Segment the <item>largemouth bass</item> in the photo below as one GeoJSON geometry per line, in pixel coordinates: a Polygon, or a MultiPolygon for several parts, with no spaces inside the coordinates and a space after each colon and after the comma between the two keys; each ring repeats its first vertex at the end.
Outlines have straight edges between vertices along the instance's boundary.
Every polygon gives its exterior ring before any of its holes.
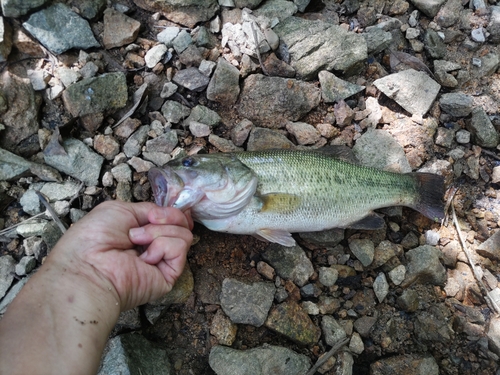
{"type": "Polygon", "coordinates": [[[371,211],[375,209],[391,206],[408,206],[437,221],[444,217],[442,200],[444,185],[442,176],[426,173],[398,174],[352,164],[320,152],[289,150],[268,150],[256,152],[226,153],[196,155],[172,160],[161,168],[152,168],[148,175],[156,202],[159,206],[172,206],[183,210],[190,209],[194,220],[215,231],[238,234],[247,234],[286,246],[292,246],[296,243],[290,233],[318,231],[339,227],[350,227],[366,229],[375,229],[383,226],[383,219],[371,211]]]}

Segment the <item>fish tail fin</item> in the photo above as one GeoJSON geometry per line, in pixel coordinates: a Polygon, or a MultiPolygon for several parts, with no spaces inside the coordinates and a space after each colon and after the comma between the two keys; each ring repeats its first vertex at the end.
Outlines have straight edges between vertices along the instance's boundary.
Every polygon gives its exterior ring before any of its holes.
{"type": "Polygon", "coordinates": [[[444,180],[443,176],[430,173],[412,173],[417,185],[418,196],[412,208],[418,211],[425,216],[437,222],[441,221],[444,217],[444,204],[443,200],[444,190],[444,180]]]}

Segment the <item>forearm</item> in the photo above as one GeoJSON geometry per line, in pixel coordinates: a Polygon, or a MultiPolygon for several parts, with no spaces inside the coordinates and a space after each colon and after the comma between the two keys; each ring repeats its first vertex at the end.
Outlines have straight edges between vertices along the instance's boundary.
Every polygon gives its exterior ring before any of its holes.
{"type": "Polygon", "coordinates": [[[120,308],[115,291],[103,281],[102,286],[89,281],[87,273],[93,270],[74,270],[50,258],[25,286],[18,296],[12,303],[0,323],[0,374],[25,374],[32,373],[43,374],[58,373],[91,374],[96,372],[101,354],[109,334],[118,316],[120,308]]]}

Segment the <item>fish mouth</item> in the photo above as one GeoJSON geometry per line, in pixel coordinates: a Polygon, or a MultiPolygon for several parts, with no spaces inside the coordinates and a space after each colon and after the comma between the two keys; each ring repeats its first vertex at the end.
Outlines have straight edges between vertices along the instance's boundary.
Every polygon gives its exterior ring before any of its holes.
{"type": "Polygon", "coordinates": [[[158,206],[166,206],[170,207],[174,205],[180,193],[184,187],[184,182],[171,168],[166,167],[162,168],[152,168],[148,173],[148,178],[150,182],[155,201],[158,206]]]}

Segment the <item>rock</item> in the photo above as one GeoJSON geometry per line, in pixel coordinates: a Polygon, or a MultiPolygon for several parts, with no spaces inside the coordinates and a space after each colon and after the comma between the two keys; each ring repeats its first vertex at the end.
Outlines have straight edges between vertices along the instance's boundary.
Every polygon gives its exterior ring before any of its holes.
{"type": "Polygon", "coordinates": [[[307,242],[326,247],[333,247],[339,244],[344,238],[344,229],[338,228],[331,229],[317,232],[303,232],[299,233],[300,238],[307,242]]]}
{"type": "Polygon", "coordinates": [[[5,255],[0,257],[0,299],[4,297],[7,291],[10,287],[14,279],[16,261],[9,255],[5,255]]]}
{"type": "Polygon", "coordinates": [[[251,130],[247,145],[247,151],[256,151],[270,149],[291,149],[296,146],[283,134],[273,130],[259,127],[255,127],[251,130]]]}
{"type": "Polygon", "coordinates": [[[141,153],[143,145],[148,137],[148,133],[150,130],[150,125],[145,125],[140,127],[137,131],[130,136],[126,142],[123,147],[123,151],[127,157],[137,156],[141,153]]]}
{"type": "Polygon", "coordinates": [[[126,105],[128,96],[126,78],[122,72],[104,74],[98,77],[88,78],[69,86],[63,93],[62,97],[67,110],[75,117],[98,113],[113,109],[122,108],[126,105]]]}
{"type": "Polygon", "coordinates": [[[337,77],[333,74],[325,70],[319,72],[318,76],[321,87],[323,101],[326,103],[330,103],[345,99],[360,92],[365,89],[365,86],[360,86],[341,79],[337,77]]]}
{"type": "Polygon", "coordinates": [[[486,40],[485,34],[484,34],[486,30],[485,30],[481,27],[474,29],[471,32],[471,39],[476,42],[479,43],[484,43],[486,40]]]}
{"type": "Polygon", "coordinates": [[[185,69],[178,71],[173,78],[173,81],[177,84],[186,88],[193,91],[200,92],[204,90],[210,82],[210,78],[200,72],[196,67],[190,67],[185,69]]]}
{"type": "Polygon", "coordinates": [[[500,42],[500,6],[496,5],[497,6],[493,5],[489,7],[491,9],[491,13],[489,23],[487,27],[487,31],[490,33],[489,40],[494,43],[496,43],[500,42]]]}
{"type": "Polygon", "coordinates": [[[452,26],[457,23],[460,18],[460,13],[463,9],[462,1],[458,0],[448,0],[440,9],[436,16],[436,23],[440,26],[444,28],[452,26]]]}
{"type": "Polygon", "coordinates": [[[88,186],[94,186],[98,184],[100,171],[104,158],[94,152],[82,142],[76,139],[69,138],[63,141],[62,145],[66,152],[66,155],[44,155],[45,163],[64,173],[77,179],[83,182],[88,186]]]}
{"type": "Polygon", "coordinates": [[[146,142],[146,148],[147,152],[161,152],[169,154],[173,151],[176,146],[178,142],[178,137],[176,131],[170,130],[159,136],[146,142]]]}
{"type": "Polygon", "coordinates": [[[105,135],[99,134],[94,137],[94,149],[108,160],[113,160],[116,155],[120,152],[120,145],[111,135],[105,135]]]}
{"type": "Polygon", "coordinates": [[[163,105],[161,109],[162,114],[165,118],[168,121],[176,124],[190,115],[191,109],[175,101],[167,100],[163,105]]]}
{"type": "Polygon", "coordinates": [[[242,146],[247,139],[249,134],[253,127],[253,123],[246,119],[241,120],[238,124],[231,129],[231,139],[233,143],[237,146],[242,146]]]}
{"type": "Polygon", "coordinates": [[[1,75],[0,82],[0,121],[5,127],[0,138],[0,147],[13,152],[18,152],[17,145],[38,133],[38,115],[41,102],[41,97],[37,95],[33,89],[29,79],[24,79],[12,74],[7,70],[1,75]]]}
{"type": "Polygon", "coordinates": [[[9,24],[5,22],[4,18],[0,16],[0,62],[6,62],[11,51],[13,41],[12,36],[12,31],[9,24]]]}
{"type": "Polygon", "coordinates": [[[280,22],[283,21],[291,16],[296,13],[298,9],[296,5],[290,1],[282,0],[270,0],[265,2],[252,13],[257,19],[262,18],[266,18],[270,20],[277,18],[280,22]]]}
{"type": "Polygon", "coordinates": [[[406,267],[403,265],[399,265],[394,268],[388,273],[389,277],[391,280],[395,285],[399,285],[404,281],[406,274],[406,267]]]}
{"type": "Polygon", "coordinates": [[[488,326],[488,329],[487,334],[489,346],[491,349],[495,354],[500,355],[500,318],[496,317],[492,317],[488,326]]]}
{"type": "Polygon", "coordinates": [[[349,345],[349,350],[355,354],[361,354],[364,350],[364,345],[363,340],[362,340],[360,335],[356,332],[354,332],[351,337],[351,339],[349,345]]]}
{"type": "Polygon", "coordinates": [[[336,345],[336,344],[347,336],[345,331],[339,323],[331,316],[327,315],[322,317],[321,326],[325,341],[327,345],[332,346],[336,345]]]}
{"type": "MultiPolygon", "coordinates": [[[[484,242],[477,247],[476,252],[480,255],[488,258],[494,260],[500,260],[500,231],[496,231],[493,235],[484,242]]],[[[494,167],[498,170],[499,167],[494,167]]]]}
{"type": "Polygon", "coordinates": [[[406,257],[408,262],[407,267],[407,272],[406,277],[402,285],[405,288],[416,282],[421,283],[429,283],[435,285],[443,285],[446,281],[446,271],[440,262],[439,258],[440,256],[440,251],[433,246],[425,245],[408,251],[406,253],[406,257]]]}
{"type": "Polygon", "coordinates": [[[163,58],[168,49],[166,45],[162,44],[158,44],[158,45],[153,46],[146,54],[144,58],[145,60],[146,66],[151,69],[155,67],[163,58]]]}
{"type": "Polygon", "coordinates": [[[172,41],[176,38],[180,31],[179,27],[171,26],[170,27],[166,27],[157,35],[157,39],[160,43],[164,44],[168,47],[173,47],[172,41]]]}
{"type": "Polygon", "coordinates": [[[81,73],[70,68],[66,67],[63,66],[56,69],[56,77],[58,77],[61,81],[65,87],[67,87],[76,82],[81,78],[81,73]]]}
{"type": "Polygon", "coordinates": [[[1,3],[2,8],[2,12],[5,17],[16,18],[24,15],[30,13],[31,10],[38,8],[44,5],[49,0],[3,0],[1,3]]]}
{"type": "Polygon", "coordinates": [[[318,130],[313,126],[309,124],[301,122],[287,122],[286,128],[290,134],[292,134],[300,145],[307,145],[314,144],[320,140],[321,136],[318,130]]]}
{"type": "Polygon", "coordinates": [[[42,239],[39,237],[30,237],[23,240],[24,255],[29,256],[33,255],[36,257],[34,258],[39,258],[41,250],[42,250],[42,239]]]}
{"type": "Polygon", "coordinates": [[[205,137],[211,134],[211,129],[208,125],[200,123],[195,121],[191,121],[189,128],[190,131],[193,136],[198,137],[205,137]]]}
{"type": "Polygon", "coordinates": [[[103,43],[105,48],[110,49],[123,46],[131,43],[135,41],[139,33],[141,25],[139,22],[112,8],[109,8],[104,11],[104,15],[103,24],[104,22],[103,43]]]}
{"type": "Polygon", "coordinates": [[[377,321],[377,317],[373,316],[364,316],[362,317],[357,319],[353,324],[355,330],[359,333],[361,337],[366,338],[370,337],[370,331],[377,321]]]}
{"type": "Polygon", "coordinates": [[[415,312],[418,310],[419,304],[419,295],[416,291],[409,289],[407,289],[403,291],[402,295],[397,298],[397,303],[399,307],[405,311],[410,313],[415,312]]]}
{"type": "Polygon", "coordinates": [[[137,173],[141,173],[149,171],[151,168],[155,166],[153,163],[144,160],[135,156],[134,156],[127,162],[137,173]]]}
{"type": "Polygon", "coordinates": [[[307,282],[314,272],[314,269],[311,262],[307,257],[304,251],[300,246],[286,247],[276,244],[270,244],[262,255],[263,259],[265,260],[275,268],[277,274],[284,279],[290,279],[301,288],[307,282]]]}
{"type": "Polygon", "coordinates": [[[141,327],[140,315],[139,311],[139,307],[121,312],[111,334],[112,336],[119,332],[123,332],[125,330],[139,330],[141,327]]]}
{"type": "Polygon", "coordinates": [[[490,120],[488,116],[482,107],[477,107],[472,110],[472,114],[470,122],[466,123],[467,128],[471,133],[473,137],[474,142],[479,146],[489,148],[493,148],[497,146],[499,142],[499,137],[498,133],[493,125],[490,120]]]}
{"type": "Polygon", "coordinates": [[[30,170],[32,163],[19,156],[12,153],[6,150],[0,149],[0,180],[5,181],[18,178],[30,170]]]}
{"type": "Polygon", "coordinates": [[[220,116],[214,111],[205,106],[201,105],[198,105],[192,108],[188,118],[184,120],[183,125],[188,126],[193,121],[199,122],[207,125],[211,127],[217,126],[222,120],[220,116]]]}
{"type": "Polygon", "coordinates": [[[431,18],[435,17],[443,4],[445,4],[446,0],[410,0],[413,5],[418,9],[431,18]]]}
{"type": "Polygon", "coordinates": [[[210,328],[210,333],[217,338],[218,343],[221,345],[231,346],[236,338],[237,330],[237,325],[233,324],[229,318],[225,315],[220,308],[215,315],[212,321],[210,328]]]}
{"type": "Polygon", "coordinates": [[[472,110],[474,105],[472,97],[463,93],[447,93],[442,95],[439,101],[439,105],[444,112],[449,114],[454,117],[464,117],[470,114],[472,110]]]}
{"type": "Polygon", "coordinates": [[[486,55],[478,59],[480,63],[479,66],[473,64],[471,68],[471,75],[476,78],[480,78],[486,76],[492,75],[496,71],[498,67],[500,62],[499,57],[496,53],[491,52],[486,55]]]}
{"type": "Polygon", "coordinates": [[[471,137],[471,133],[466,130],[462,129],[463,130],[460,130],[455,134],[457,143],[462,144],[466,144],[470,142],[471,137]]]}
{"type": "Polygon", "coordinates": [[[239,152],[244,151],[244,149],[240,147],[235,146],[231,141],[213,134],[210,134],[208,139],[211,144],[216,147],[219,151],[224,152],[239,152]]]}
{"type": "Polygon", "coordinates": [[[240,95],[240,103],[238,109],[240,115],[248,119],[258,126],[262,126],[272,128],[282,128],[286,126],[287,121],[296,121],[320,103],[320,91],[314,85],[293,79],[288,79],[277,77],[269,77],[258,74],[249,76],[245,79],[242,91],[240,95]]]}
{"type": "Polygon", "coordinates": [[[368,239],[354,239],[349,242],[349,248],[356,257],[365,267],[369,266],[372,262],[374,257],[374,245],[372,241],[368,239]]]}
{"type": "Polygon", "coordinates": [[[368,55],[375,55],[381,52],[385,49],[389,47],[393,40],[393,35],[388,31],[384,31],[383,29],[376,27],[370,28],[372,29],[367,28],[365,33],[360,34],[364,37],[367,45],[367,51],[368,55]]]}
{"type": "Polygon", "coordinates": [[[401,255],[403,252],[402,246],[393,243],[387,240],[382,240],[379,244],[375,249],[374,255],[374,259],[371,265],[373,269],[381,266],[387,263],[393,257],[401,255]]]}
{"type": "Polygon", "coordinates": [[[50,202],[52,203],[57,201],[68,200],[78,195],[80,191],[81,187],[79,183],[72,181],[66,181],[63,183],[44,183],[42,187],[34,186],[34,188],[39,190],[46,198],[50,202]]]}
{"type": "Polygon", "coordinates": [[[171,97],[177,90],[178,88],[178,86],[171,82],[166,82],[168,83],[165,83],[161,92],[160,97],[164,99],[171,97]]]}
{"type": "Polygon", "coordinates": [[[271,311],[265,323],[266,327],[278,333],[283,335],[291,340],[296,342],[301,345],[312,345],[316,344],[320,336],[320,330],[316,327],[307,314],[303,311],[299,305],[292,301],[288,301],[275,306],[271,311]]]}
{"type": "Polygon", "coordinates": [[[415,355],[401,355],[378,360],[370,365],[370,374],[375,375],[387,375],[391,374],[406,375],[439,375],[439,367],[434,358],[430,356],[426,357],[415,355]]]}
{"type": "Polygon", "coordinates": [[[335,269],[330,267],[320,267],[319,269],[319,273],[318,280],[321,284],[327,287],[331,287],[331,286],[335,285],[336,282],[338,278],[338,270],[335,269]]]}
{"type": "Polygon", "coordinates": [[[295,17],[290,17],[279,23],[273,30],[288,47],[291,59],[291,65],[296,71],[299,78],[307,80],[314,79],[320,70],[334,70],[348,75],[356,66],[367,58],[367,45],[365,39],[359,34],[347,31],[340,26],[320,21],[312,21],[295,17]],[[341,47],[345,45],[350,45],[348,50],[341,47]],[[343,53],[331,53],[331,51],[343,51],[343,53]]]}
{"type": "Polygon", "coordinates": [[[446,46],[444,42],[437,32],[429,28],[428,28],[424,35],[424,48],[432,58],[437,59],[442,59],[446,54],[446,46]]]}
{"type": "Polygon", "coordinates": [[[192,39],[189,33],[185,30],[181,30],[177,36],[172,40],[172,45],[175,50],[177,54],[181,54],[182,52],[188,48],[188,46],[192,44],[192,39]]]}
{"type": "Polygon", "coordinates": [[[425,310],[417,312],[415,321],[414,322],[414,331],[418,339],[425,344],[436,343],[434,344],[440,343],[448,346],[454,338],[454,332],[451,326],[450,316],[448,316],[449,312],[444,305],[435,305],[425,310]]]}
{"type": "Polygon", "coordinates": [[[211,349],[209,357],[209,364],[213,371],[218,375],[231,375],[235,374],[246,375],[262,375],[277,374],[298,375],[305,374],[310,366],[310,361],[308,357],[286,348],[264,344],[263,346],[243,351],[221,346],[215,346],[211,349]]]}
{"type": "Polygon", "coordinates": [[[274,53],[271,53],[264,62],[263,65],[265,70],[269,76],[276,76],[288,78],[293,78],[296,74],[295,69],[288,64],[282,60],[278,59],[274,53]]]}
{"type": "Polygon", "coordinates": [[[174,374],[170,364],[165,350],[158,347],[139,334],[131,333],[127,333],[113,338],[108,341],[98,374],[102,375],[114,373],[126,374],[139,373],[156,374],[167,375],[174,374]]]}
{"type": "Polygon", "coordinates": [[[22,258],[21,258],[20,262],[15,266],[15,271],[16,275],[20,276],[24,276],[28,274],[34,269],[36,265],[36,261],[35,257],[31,256],[26,256],[22,258]]]}
{"type": "Polygon", "coordinates": [[[233,323],[240,324],[247,324],[259,327],[263,325],[266,320],[274,298],[275,289],[274,284],[262,282],[249,285],[233,279],[225,278],[222,284],[222,289],[220,297],[221,301],[221,306],[225,313],[233,323]]]}
{"type": "Polygon", "coordinates": [[[23,27],[28,31],[46,47],[55,54],[60,54],[70,49],[75,48],[85,49],[95,47],[101,47],[95,38],[87,21],[80,17],[67,6],[61,3],[57,3],[51,6],[33,14],[23,23],[23,27]]]}
{"type": "Polygon", "coordinates": [[[129,165],[125,163],[122,163],[115,166],[115,167],[111,169],[111,172],[113,176],[116,181],[124,183],[128,183],[132,182],[132,170],[131,170],[129,165]]]}
{"type": "Polygon", "coordinates": [[[207,88],[207,99],[218,102],[224,105],[233,105],[237,100],[240,92],[239,81],[239,70],[224,58],[220,57],[217,62],[217,66],[213,75],[207,88]]]}
{"type": "Polygon", "coordinates": [[[430,108],[436,97],[440,89],[440,85],[423,72],[413,70],[409,69],[380,78],[373,82],[377,88],[390,98],[394,100],[406,110],[412,114],[421,116],[425,115],[430,108]]]}
{"type": "Polygon", "coordinates": [[[134,3],[138,6],[149,11],[159,13],[171,21],[192,28],[198,23],[210,20],[219,9],[218,2],[215,0],[184,0],[180,1],[174,0],[134,0],[134,3]]]}
{"type": "MultiPolygon", "coordinates": [[[[18,294],[22,288],[30,278],[30,276],[23,278],[17,282],[14,286],[11,287],[6,295],[1,299],[0,304],[0,315],[1,317],[5,313],[7,309],[10,304],[18,294]]],[[[0,283],[1,285],[1,280],[0,283]]]]}
{"type": "Polygon", "coordinates": [[[384,130],[374,129],[370,129],[357,140],[353,150],[354,154],[362,165],[399,173],[407,173],[412,171],[407,159],[404,151],[400,144],[388,133],[384,130]]]}
{"type": "Polygon", "coordinates": [[[377,276],[373,284],[373,289],[376,296],[380,304],[381,303],[382,303],[389,291],[389,285],[386,278],[385,274],[382,272],[377,275],[377,276]]]}

